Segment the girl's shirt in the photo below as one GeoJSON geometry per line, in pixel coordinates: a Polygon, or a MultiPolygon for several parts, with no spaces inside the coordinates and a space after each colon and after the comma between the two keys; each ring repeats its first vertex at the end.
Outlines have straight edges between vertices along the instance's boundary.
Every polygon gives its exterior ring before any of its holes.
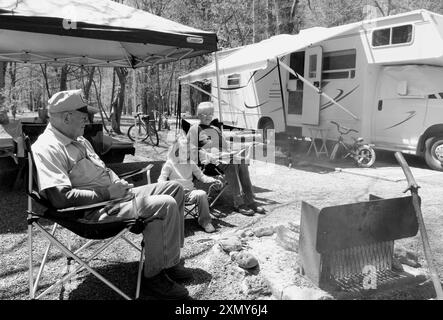
{"type": "Polygon", "coordinates": [[[193,176],[204,183],[212,183],[217,181],[216,179],[205,175],[203,173],[198,167],[195,163],[176,163],[168,159],[162,169],[160,176],[158,180],[160,182],[169,180],[173,180],[178,182],[182,185],[185,190],[194,190],[195,188],[193,181],[193,176]]]}

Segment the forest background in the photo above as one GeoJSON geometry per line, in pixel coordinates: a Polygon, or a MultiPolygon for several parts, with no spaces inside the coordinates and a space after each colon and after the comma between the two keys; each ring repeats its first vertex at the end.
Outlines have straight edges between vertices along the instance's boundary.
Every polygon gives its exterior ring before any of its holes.
{"type": "MultiPolygon", "coordinates": [[[[258,42],[278,34],[297,34],[300,30],[316,26],[329,27],[360,21],[369,17],[378,17],[391,15],[418,9],[426,9],[438,13],[443,13],[443,2],[439,0],[122,0],[116,1],[198,29],[215,32],[218,37],[218,49],[223,50],[258,42]]],[[[0,62],[0,90],[6,98],[6,108],[10,109],[14,105],[19,113],[45,109],[48,98],[59,90],[74,89],[83,89],[85,97],[90,104],[100,108],[103,112],[103,118],[110,122],[114,133],[120,133],[121,116],[139,112],[159,115],[159,126],[163,114],[173,115],[177,110],[178,78],[212,61],[212,56],[208,55],[167,64],[137,69],[85,67],[69,66],[58,67],[47,65],[28,65],[11,62],[0,62]]],[[[182,93],[182,111],[194,114],[196,105],[204,98],[199,91],[187,86],[182,93]]]]}

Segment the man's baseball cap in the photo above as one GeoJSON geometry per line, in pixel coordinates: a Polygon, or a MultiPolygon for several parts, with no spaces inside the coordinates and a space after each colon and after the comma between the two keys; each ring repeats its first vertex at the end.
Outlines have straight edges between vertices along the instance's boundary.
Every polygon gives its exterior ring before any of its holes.
{"type": "Polygon", "coordinates": [[[100,111],[93,107],[87,105],[87,104],[83,99],[81,94],[83,90],[68,90],[66,91],[61,91],[54,94],[48,101],[48,112],[53,114],[58,113],[76,110],[85,113],[96,113],[100,111]]]}

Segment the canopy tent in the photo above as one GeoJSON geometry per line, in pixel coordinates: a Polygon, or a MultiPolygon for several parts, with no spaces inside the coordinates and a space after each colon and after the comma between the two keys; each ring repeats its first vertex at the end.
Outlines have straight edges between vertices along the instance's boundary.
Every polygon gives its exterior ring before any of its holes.
{"type": "MultiPolygon", "coordinates": [[[[330,28],[318,27],[302,30],[298,35],[281,34],[254,44],[248,45],[224,57],[219,60],[219,71],[220,75],[227,75],[247,71],[253,71],[267,68],[269,62],[276,62],[276,58],[280,58],[291,53],[352,30],[357,29],[361,26],[361,22],[330,28]]],[[[216,69],[215,62],[213,62],[193,72],[179,78],[181,83],[186,84],[212,78],[216,76],[216,69]]]]}
{"type": "Polygon", "coordinates": [[[146,12],[108,0],[35,0],[0,0],[0,61],[12,61],[26,63],[35,63],[66,64],[87,66],[130,67],[142,67],[184,59],[212,52],[217,50],[217,38],[215,33],[198,30],[146,12]]]}

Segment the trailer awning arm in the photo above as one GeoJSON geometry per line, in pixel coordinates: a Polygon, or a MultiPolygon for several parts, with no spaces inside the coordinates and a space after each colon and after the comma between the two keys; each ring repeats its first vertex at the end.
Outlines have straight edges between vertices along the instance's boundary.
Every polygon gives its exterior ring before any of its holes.
{"type": "MultiPolygon", "coordinates": [[[[334,104],[340,108],[349,115],[356,120],[360,119],[350,111],[343,106],[332,98],[326,94],[320,89],[315,86],[309,81],[297,73],[287,65],[283,62],[282,63],[281,59],[275,58],[279,60],[279,62],[280,66],[284,68],[298,79],[302,81],[307,85],[329,100],[334,104]]],[[[276,60],[271,60],[272,62],[277,63],[276,60]]]]}
{"type": "MultiPolygon", "coordinates": [[[[197,86],[192,84],[193,83],[185,83],[188,85],[191,87],[192,87],[197,90],[209,96],[210,96],[215,99],[218,100],[217,96],[216,96],[205,90],[204,90],[201,88],[197,86]]],[[[225,100],[221,99],[221,103],[222,102],[226,104],[228,104],[225,100]]]]}

